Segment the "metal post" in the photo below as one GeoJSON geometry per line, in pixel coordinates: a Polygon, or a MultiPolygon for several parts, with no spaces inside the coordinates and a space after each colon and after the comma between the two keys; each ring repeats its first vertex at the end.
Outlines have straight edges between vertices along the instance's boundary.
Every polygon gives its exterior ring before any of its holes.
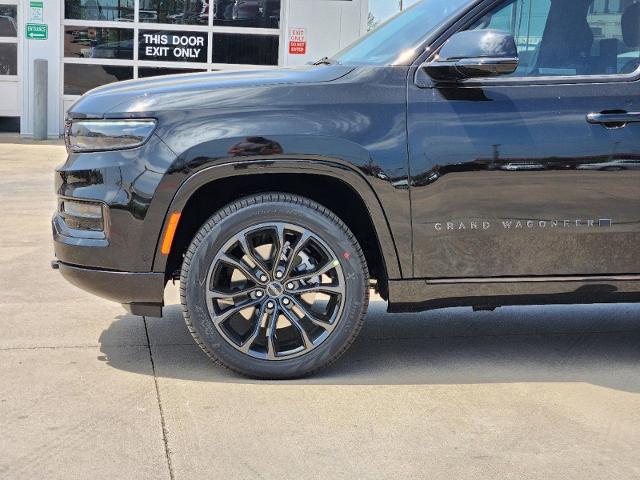
{"type": "Polygon", "coordinates": [[[39,140],[46,140],[48,136],[48,61],[43,59],[36,59],[34,62],[34,93],[33,112],[34,124],[33,129],[34,139],[39,140]]]}

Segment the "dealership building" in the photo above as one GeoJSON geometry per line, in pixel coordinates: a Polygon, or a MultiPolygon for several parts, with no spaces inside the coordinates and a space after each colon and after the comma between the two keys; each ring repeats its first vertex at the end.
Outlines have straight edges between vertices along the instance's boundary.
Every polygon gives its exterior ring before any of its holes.
{"type": "Polygon", "coordinates": [[[46,109],[48,135],[55,137],[62,133],[65,111],[82,94],[95,87],[116,81],[185,72],[195,72],[297,65],[307,63],[337,52],[371,28],[370,3],[395,4],[399,0],[0,0],[0,130],[19,130],[22,135],[32,135],[35,118],[46,109]],[[41,108],[35,100],[35,88],[45,84],[44,80],[34,85],[34,62],[38,59],[47,60],[47,100],[41,108]]]}

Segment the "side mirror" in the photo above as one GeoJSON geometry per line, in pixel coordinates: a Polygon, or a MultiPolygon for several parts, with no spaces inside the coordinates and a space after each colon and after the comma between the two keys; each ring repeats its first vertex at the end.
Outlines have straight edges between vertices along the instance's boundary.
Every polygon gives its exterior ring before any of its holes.
{"type": "Polygon", "coordinates": [[[514,73],[519,63],[517,48],[513,35],[507,32],[492,30],[471,30],[457,33],[450,38],[442,47],[433,61],[423,64],[422,68],[433,78],[438,81],[453,82],[469,78],[491,77],[514,73]]]}

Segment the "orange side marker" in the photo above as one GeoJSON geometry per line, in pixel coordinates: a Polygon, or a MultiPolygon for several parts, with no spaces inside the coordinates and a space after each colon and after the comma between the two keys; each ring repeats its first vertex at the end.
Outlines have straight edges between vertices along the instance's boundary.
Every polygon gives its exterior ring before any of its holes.
{"type": "Polygon", "coordinates": [[[175,212],[171,214],[161,247],[161,254],[167,255],[170,253],[172,244],[177,228],[181,216],[181,212],[175,212]]]}

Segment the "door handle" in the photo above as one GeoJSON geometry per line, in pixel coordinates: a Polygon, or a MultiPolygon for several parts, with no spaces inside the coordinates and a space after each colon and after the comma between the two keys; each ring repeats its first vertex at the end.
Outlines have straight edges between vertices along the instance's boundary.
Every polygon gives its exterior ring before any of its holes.
{"type": "Polygon", "coordinates": [[[603,112],[599,113],[591,113],[587,114],[587,122],[591,124],[600,124],[608,128],[623,128],[629,123],[635,123],[640,122],[640,112],[603,112]]]}

